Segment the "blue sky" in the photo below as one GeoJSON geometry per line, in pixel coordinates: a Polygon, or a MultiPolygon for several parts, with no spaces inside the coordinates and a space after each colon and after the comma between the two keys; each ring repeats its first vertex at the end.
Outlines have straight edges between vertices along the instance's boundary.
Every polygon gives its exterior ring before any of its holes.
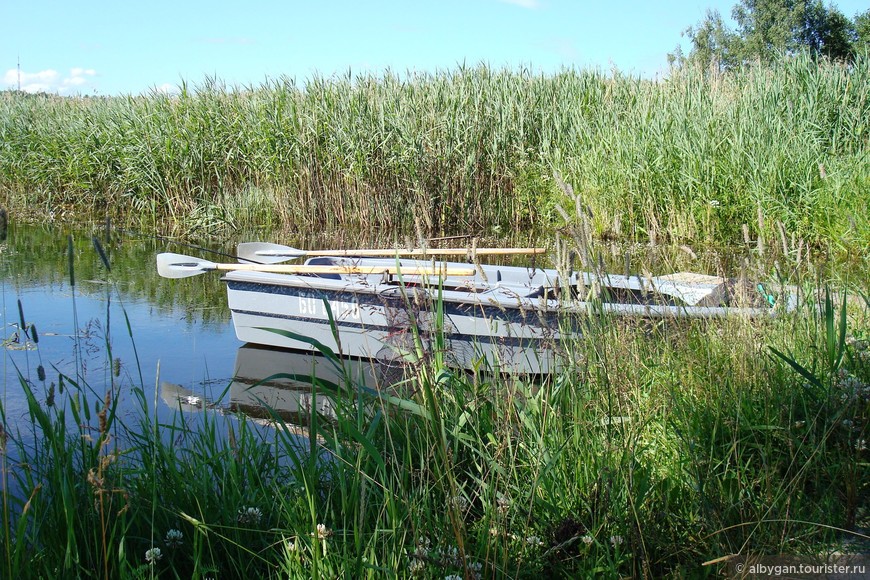
{"type": "MultiPolygon", "coordinates": [[[[313,75],[394,71],[431,71],[486,62],[495,67],[526,67],[549,73],[564,66],[610,68],[651,78],[666,69],[666,55],[682,42],[681,31],[702,19],[708,8],[717,9],[726,17],[737,0],[610,1],[560,0],[301,0],[269,1],[191,0],[136,2],[98,0],[75,2],[56,0],[0,0],[0,88],[15,88],[20,80],[22,89],[67,94],[138,94],[154,89],[173,91],[183,80],[194,86],[210,75],[233,85],[257,85],[268,78],[291,77],[301,83],[313,75]]],[[[849,18],[867,7],[866,0],[841,0],[835,3],[849,18]]]]}

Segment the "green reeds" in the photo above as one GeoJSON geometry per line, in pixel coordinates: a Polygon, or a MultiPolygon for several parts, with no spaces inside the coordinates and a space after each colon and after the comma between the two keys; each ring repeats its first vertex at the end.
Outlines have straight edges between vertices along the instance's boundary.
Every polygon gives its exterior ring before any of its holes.
{"type": "Polygon", "coordinates": [[[146,224],[169,217],[199,228],[271,221],[299,229],[331,227],[397,228],[411,234],[416,219],[427,232],[496,232],[562,225],[556,206],[565,199],[551,177],[555,169],[574,189],[590,212],[593,234],[639,240],[741,241],[744,225],[754,238],[775,238],[777,223],[813,244],[860,252],[870,245],[867,188],[868,61],[862,57],[849,67],[794,56],[769,66],[753,66],[721,75],[693,69],[672,70],[663,80],[645,80],[614,72],[567,70],[551,75],[478,66],[439,72],[309,78],[304,84],[282,77],[255,87],[227,87],[215,78],[182,87],[179,95],[65,98],[4,92],[0,97],[0,190],[12,207],[24,206],[56,213],[71,205],[78,211],[113,211],[146,224]]]}

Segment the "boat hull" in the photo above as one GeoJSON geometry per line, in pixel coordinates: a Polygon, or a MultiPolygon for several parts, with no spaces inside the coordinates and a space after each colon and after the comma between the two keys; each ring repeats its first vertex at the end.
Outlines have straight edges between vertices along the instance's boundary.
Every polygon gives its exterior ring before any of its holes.
{"type": "Polygon", "coordinates": [[[559,341],[558,324],[554,313],[526,307],[518,299],[516,307],[496,302],[463,303],[445,298],[437,299],[437,291],[375,284],[353,285],[344,281],[322,280],[313,281],[300,277],[277,278],[273,276],[244,276],[235,273],[227,276],[228,300],[237,337],[242,341],[285,348],[315,349],[312,338],[334,352],[349,356],[413,362],[424,357],[441,356],[449,366],[466,369],[488,368],[502,372],[542,374],[554,372],[559,341]]]}
{"type": "MultiPolygon", "coordinates": [[[[561,277],[555,270],[481,265],[474,275],[427,280],[424,276],[361,275],[293,275],[264,272],[230,271],[224,278],[238,340],[275,347],[313,350],[320,344],[337,353],[348,356],[412,362],[425,357],[442,357],[446,365],[466,369],[487,369],[512,373],[549,374],[559,369],[566,359],[561,351],[563,337],[578,333],[577,318],[588,315],[651,319],[744,316],[770,316],[771,308],[722,306],[726,280],[708,276],[677,274],[648,280],[627,276],[595,277],[587,273],[576,273],[561,277]]],[[[306,264],[325,265],[363,264],[367,266],[415,268],[427,262],[407,260],[312,258],[306,264]]]]}

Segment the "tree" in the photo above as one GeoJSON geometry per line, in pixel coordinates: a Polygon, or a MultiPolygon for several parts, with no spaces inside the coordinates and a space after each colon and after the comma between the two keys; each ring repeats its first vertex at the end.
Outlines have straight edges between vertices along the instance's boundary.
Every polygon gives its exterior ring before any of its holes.
{"type": "MultiPolygon", "coordinates": [[[[683,33],[691,39],[692,46],[689,58],[698,63],[709,66],[721,71],[736,66],[738,62],[738,56],[734,53],[740,39],[726,27],[719,12],[715,10],[708,10],[705,18],[697,27],[690,27],[683,33]]],[[[681,64],[686,60],[678,46],[677,52],[669,56],[669,62],[681,64]]]]}
{"type": "Polygon", "coordinates": [[[855,54],[861,54],[870,51],[870,8],[868,10],[857,15],[854,20],[854,24],[856,40],[854,44],[855,54]]]}
{"type": "Polygon", "coordinates": [[[820,0],[818,0],[807,7],[804,16],[803,28],[800,32],[799,38],[802,44],[810,50],[811,54],[824,56],[832,60],[851,60],[854,55],[855,44],[857,40],[855,25],[835,7],[824,8],[820,0]]]}
{"type": "Polygon", "coordinates": [[[812,55],[837,60],[853,60],[856,50],[870,42],[870,10],[857,16],[854,23],[832,5],[827,7],[819,0],[742,0],[732,9],[732,16],[736,24],[736,31],[729,30],[717,11],[708,11],[706,16],[699,25],[687,29],[684,34],[691,40],[692,48],[687,58],[679,51],[669,56],[670,61],[677,64],[694,63],[726,70],[751,61],[770,62],[780,54],[792,54],[807,49],[812,55]]]}

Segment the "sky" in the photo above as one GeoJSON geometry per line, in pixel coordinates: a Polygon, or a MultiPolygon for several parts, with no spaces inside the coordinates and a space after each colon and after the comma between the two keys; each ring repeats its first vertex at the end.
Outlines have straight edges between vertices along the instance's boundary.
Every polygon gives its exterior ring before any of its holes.
{"type": "MultiPolygon", "coordinates": [[[[182,81],[194,87],[210,76],[235,87],[256,86],[270,79],[291,78],[301,85],[314,76],[395,72],[432,72],[485,63],[497,68],[527,68],[548,74],[564,67],[613,69],[651,79],[667,70],[667,55],[680,43],[687,51],[689,42],[680,33],[703,18],[709,8],[728,16],[737,0],[283,0],[210,0],[158,0],[131,2],[120,0],[0,0],[0,88],[50,92],[65,95],[114,95],[147,93],[154,90],[176,92],[182,81]]],[[[839,0],[834,3],[850,18],[867,8],[867,0],[839,0]]]]}

